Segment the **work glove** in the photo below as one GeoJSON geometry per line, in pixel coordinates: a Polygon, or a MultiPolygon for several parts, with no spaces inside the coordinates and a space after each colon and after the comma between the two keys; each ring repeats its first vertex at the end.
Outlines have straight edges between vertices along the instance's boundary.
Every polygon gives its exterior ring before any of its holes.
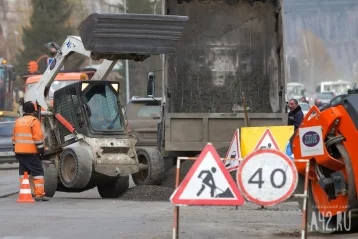
{"type": "Polygon", "coordinates": [[[40,160],[43,160],[44,158],[44,148],[38,148],[38,151],[40,160]]]}

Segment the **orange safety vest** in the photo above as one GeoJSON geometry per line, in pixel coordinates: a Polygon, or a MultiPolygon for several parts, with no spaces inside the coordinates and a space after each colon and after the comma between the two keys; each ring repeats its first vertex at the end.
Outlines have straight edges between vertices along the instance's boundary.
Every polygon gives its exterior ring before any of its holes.
{"type": "Polygon", "coordinates": [[[36,117],[29,115],[27,115],[20,118],[18,118],[15,122],[12,140],[15,148],[15,153],[24,154],[38,154],[38,148],[44,148],[44,139],[40,121],[36,117]]]}

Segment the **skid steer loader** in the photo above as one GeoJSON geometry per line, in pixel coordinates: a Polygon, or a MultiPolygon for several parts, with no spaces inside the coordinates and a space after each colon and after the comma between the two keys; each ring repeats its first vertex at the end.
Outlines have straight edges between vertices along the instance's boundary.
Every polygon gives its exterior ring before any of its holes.
{"type": "MultiPolygon", "coordinates": [[[[139,174],[156,179],[155,182],[160,182],[164,175],[164,160],[156,160],[154,166],[152,162],[140,165],[135,150],[136,139],[127,133],[122,105],[119,99],[120,86],[119,82],[105,81],[118,59],[127,59],[137,61],[143,61],[151,55],[173,53],[175,49],[175,44],[179,40],[185,24],[189,18],[185,16],[147,15],[137,14],[100,14],[94,13],[87,17],[78,28],[80,37],[69,35],[61,47],[52,41],[46,45],[54,58],[42,76],[38,83],[27,91],[20,103],[31,101],[37,105],[37,114],[42,123],[45,139],[46,156],[43,162],[45,174],[45,190],[47,196],[52,197],[56,191],[71,192],[80,192],[97,187],[101,198],[116,198],[129,187],[129,175],[139,174]],[[74,52],[96,60],[104,59],[102,65],[91,79],[77,82],[55,91],[53,105],[46,99],[51,84],[64,63],[74,52]]],[[[18,114],[22,115],[22,105],[20,105],[18,114]]]]}

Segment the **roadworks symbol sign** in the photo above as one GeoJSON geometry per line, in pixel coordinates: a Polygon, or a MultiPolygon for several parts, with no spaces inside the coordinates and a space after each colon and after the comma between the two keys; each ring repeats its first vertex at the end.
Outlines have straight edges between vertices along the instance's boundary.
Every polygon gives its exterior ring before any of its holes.
{"type": "Polygon", "coordinates": [[[225,168],[224,164],[212,144],[208,143],[199,156],[179,186],[174,192],[170,199],[173,204],[178,205],[242,205],[246,202],[240,193],[232,177],[225,168]]]}
{"type": "Polygon", "coordinates": [[[235,132],[228,151],[226,155],[226,158],[238,159],[236,160],[226,160],[225,162],[225,166],[229,172],[233,171],[237,169],[239,165],[239,159],[241,158],[240,141],[240,136],[239,138],[240,133],[238,129],[235,132]]]}
{"type": "Polygon", "coordinates": [[[280,149],[271,132],[269,129],[266,129],[266,130],[258,142],[258,143],[255,148],[254,151],[261,149],[274,149],[280,151],[280,149]]]}

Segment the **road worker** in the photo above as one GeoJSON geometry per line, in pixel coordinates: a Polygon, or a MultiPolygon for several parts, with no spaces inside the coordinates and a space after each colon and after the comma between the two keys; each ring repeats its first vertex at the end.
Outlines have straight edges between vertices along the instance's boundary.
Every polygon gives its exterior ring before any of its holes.
{"type": "Polygon", "coordinates": [[[36,114],[35,106],[30,100],[23,105],[23,109],[24,113],[22,117],[18,118],[15,122],[12,140],[16,159],[19,161],[19,168],[20,184],[24,176],[25,171],[32,175],[34,188],[35,200],[38,201],[47,201],[50,199],[45,196],[44,185],[44,172],[41,160],[44,156],[44,138],[41,126],[41,122],[35,117],[36,114]]]}
{"type": "Polygon", "coordinates": [[[288,125],[290,125],[294,126],[294,130],[296,131],[298,129],[302,122],[304,117],[304,114],[296,99],[292,99],[288,102],[288,106],[290,110],[290,111],[288,114],[288,125]]]}

